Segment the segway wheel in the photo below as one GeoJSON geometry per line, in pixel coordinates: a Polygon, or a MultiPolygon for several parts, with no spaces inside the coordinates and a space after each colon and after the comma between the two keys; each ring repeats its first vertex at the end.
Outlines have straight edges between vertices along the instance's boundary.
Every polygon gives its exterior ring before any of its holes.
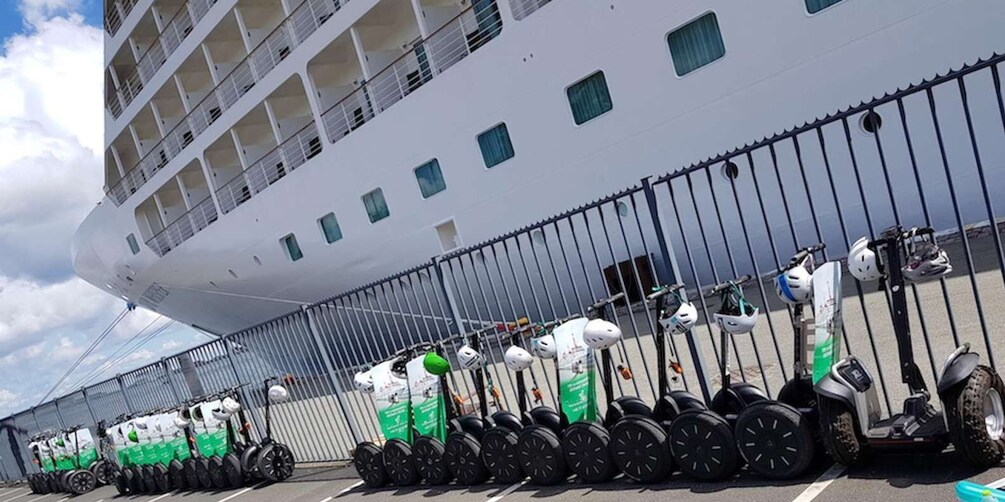
{"type": "Polygon", "coordinates": [[[59,491],[64,492],[69,492],[68,484],[69,478],[73,471],[64,471],[59,474],[57,482],[59,487],[59,491]]]}
{"type": "Polygon", "coordinates": [[[733,384],[727,389],[720,389],[713,398],[709,408],[722,416],[731,415],[737,415],[745,408],[753,403],[768,400],[768,396],[759,388],[749,383],[742,382],[733,384]]]}
{"type": "Polygon", "coordinates": [[[481,458],[489,474],[497,482],[510,484],[515,483],[525,478],[518,457],[518,433],[505,427],[497,427],[487,430],[481,442],[481,458]]]}
{"type": "Polygon", "coordinates": [[[564,431],[561,444],[566,462],[571,471],[581,480],[587,483],[602,483],[611,479],[616,473],[616,467],[611,458],[609,449],[610,437],[608,432],[598,424],[593,422],[577,422],[572,424],[564,431]]]}
{"type": "Polygon", "coordinates": [[[684,474],[702,480],[722,480],[734,474],[739,466],[739,458],[733,433],[727,421],[719,415],[709,411],[692,410],[681,414],[671,425],[670,430],[671,449],[674,460],[684,474]]]}
{"type": "Polygon", "coordinates": [[[257,470],[257,456],[260,451],[260,446],[256,444],[251,444],[242,451],[240,458],[242,470],[250,476],[257,478],[261,477],[257,470]]]}
{"type": "Polygon", "coordinates": [[[143,493],[144,490],[142,477],[142,473],[139,467],[135,466],[130,469],[131,473],[131,477],[129,477],[129,486],[131,494],[138,494],[143,493]]]}
{"type": "Polygon", "coordinates": [[[865,437],[861,434],[857,424],[857,420],[850,408],[840,401],[822,396],[818,397],[820,428],[820,437],[827,451],[835,462],[848,466],[859,466],[867,464],[873,456],[873,452],[865,437]]]}
{"type": "Polygon", "coordinates": [[[67,488],[70,493],[77,495],[81,495],[92,491],[96,488],[97,478],[93,473],[85,469],[72,471],[67,480],[67,488]]]}
{"type": "Polygon", "coordinates": [[[196,490],[200,488],[201,482],[198,474],[197,459],[193,457],[191,457],[183,461],[183,467],[187,489],[192,490],[196,490]]]}
{"type": "Polygon", "coordinates": [[[427,436],[422,436],[415,440],[412,450],[415,467],[421,478],[431,485],[443,485],[451,482],[452,476],[445,462],[445,445],[439,439],[427,436]]]}
{"type": "Polygon", "coordinates": [[[157,493],[157,486],[154,474],[153,467],[149,465],[146,465],[141,468],[141,476],[143,487],[143,491],[147,493],[157,493]]]}
{"type": "Polygon", "coordinates": [[[383,453],[379,447],[374,444],[369,442],[359,444],[354,452],[353,463],[360,476],[368,488],[382,488],[390,481],[387,473],[384,468],[383,453]]]}
{"type": "Polygon", "coordinates": [[[115,472],[115,467],[109,462],[104,460],[100,460],[91,465],[90,470],[95,474],[99,486],[107,485],[111,483],[115,472]]]}
{"type": "Polygon", "coordinates": [[[811,428],[799,411],[787,404],[769,401],[762,401],[745,408],[738,416],[735,429],[738,450],[753,471],[757,474],[770,479],[790,479],[801,475],[809,466],[815,455],[815,446],[811,428]]]}
{"type": "Polygon", "coordinates": [[[169,477],[173,489],[178,490],[185,490],[188,488],[188,484],[183,463],[176,459],[170,462],[168,466],[169,477]]]}
{"type": "Polygon", "coordinates": [[[37,494],[41,494],[42,490],[39,483],[38,484],[36,475],[33,474],[28,476],[27,480],[32,493],[37,494]]]}
{"type": "Polygon", "coordinates": [[[209,473],[213,488],[220,490],[228,488],[228,482],[223,469],[223,462],[221,457],[215,455],[209,458],[209,473]]]}
{"type": "Polygon", "coordinates": [[[517,448],[518,453],[517,457],[522,469],[530,478],[533,483],[546,486],[558,484],[565,479],[567,472],[567,467],[562,450],[561,442],[556,434],[548,427],[539,425],[531,425],[523,429],[519,435],[517,448]]]}
{"type": "Polygon", "coordinates": [[[979,468],[986,468],[998,464],[1005,454],[1003,439],[1005,434],[1005,389],[1001,377],[992,369],[983,365],[978,365],[966,381],[950,389],[943,400],[945,405],[950,437],[957,451],[967,463],[979,468]]]}
{"type": "Polygon", "coordinates": [[[115,476],[114,481],[115,487],[119,495],[129,495],[129,487],[127,479],[127,470],[122,470],[115,476]]]}
{"type": "Polygon", "coordinates": [[[420,478],[415,466],[412,453],[412,447],[407,443],[399,439],[391,439],[385,443],[383,450],[383,457],[385,469],[393,483],[397,486],[411,486],[417,483],[420,478]]]}
{"type": "Polygon", "coordinates": [[[615,424],[610,433],[610,453],[616,467],[631,479],[641,483],[653,483],[665,480],[672,472],[674,464],[667,433],[652,419],[630,416],[615,424]]]}
{"type": "Polygon", "coordinates": [[[489,473],[481,457],[481,447],[478,441],[473,435],[463,432],[456,432],[449,435],[445,447],[444,459],[451,474],[462,485],[471,486],[484,483],[489,478],[489,473]]]}
{"type": "Polygon", "coordinates": [[[172,486],[168,468],[162,464],[158,463],[152,467],[152,471],[154,482],[156,492],[162,493],[170,491],[172,486]]]}
{"type": "Polygon", "coordinates": [[[286,445],[279,443],[272,443],[263,447],[257,457],[256,462],[258,471],[264,479],[273,482],[284,481],[292,476],[295,466],[295,460],[291,449],[286,445]]]}
{"type": "Polygon", "coordinates": [[[610,403],[605,414],[604,424],[613,424],[619,421],[626,416],[637,415],[651,418],[653,415],[653,410],[639,398],[634,396],[622,396],[610,403]]]}
{"type": "Polygon", "coordinates": [[[242,487],[245,483],[244,473],[241,468],[240,460],[236,453],[232,452],[227,454],[223,458],[223,469],[224,475],[228,483],[231,488],[237,488],[242,487]]]}
{"type": "Polygon", "coordinates": [[[57,493],[61,490],[58,483],[58,477],[55,473],[51,473],[47,476],[47,480],[46,482],[48,486],[50,493],[57,493]]]}
{"type": "Polygon", "coordinates": [[[195,469],[198,480],[198,486],[203,489],[210,489],[214,486],[210,471],[210,463],[209,459],[203,457],[195,460],[195,469]]]}

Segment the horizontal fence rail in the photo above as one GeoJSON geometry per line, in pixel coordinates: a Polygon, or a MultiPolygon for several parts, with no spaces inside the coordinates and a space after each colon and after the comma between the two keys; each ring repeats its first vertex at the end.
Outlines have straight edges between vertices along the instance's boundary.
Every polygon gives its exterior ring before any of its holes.
{"type": "MultiPolygon", "coordinates": [[[[441,342],[452,362],[469,332],[489,328],[480,341],[487,363],[489,397],[479,395],[471,375],[456,369],[447,375],[453,400],[470,412],[485,398],[490,410],[518,408],[514,377],[501,362],[515,330],[578,314],[597,299],[624,292],[608,316],[625,334],[613,351],[616,364],[630,370],[632,379],[615,378],[616,394],[656,398],[655,314],[643,299],[653,286],[680,281],[702,315],[691,332],[667,339],[670,358],[684,369],[672,374],[671,386],[710,398],[719,387],[719,337],[710,318],[719,306],[698,293],[711,284],[748,273],[759,279],[744,286],[744,294],[762,311],[754,333],[732,339],[733,377],[759,386],[773,397],[793,374],[792,310],[777,299],[770,280],[797,249],[824,241],[827,260],[842,261],[852,241],[894,224],[935,227],[954,265],[953,273],[939,280],[909,286],[912,341],[924,377],[935,378],[944,356],[966,341],[993,367],[998,363],[1005,340],[993,335],[1005,329],[1002,319],[986,310],[1005,301],[1005,218],[999,217],[1005,186],[991,182],[1005,175],[1005,104],[999,67],[1005,56],[996,57],[861,104],[629,188],[527,226],[310,305],[0,420],[0,445],[12,454],[0,456],[0,476],[20,477],[37,470],[25,452],[26,438],[38,431],[76,425],[94,427],[123,413],[176,405],[189,398],[239,385],[257,438],[263,434],[264,379],[277,376],[287,385],[293,398],[275,409],[275,436],[290,444],[302,462],[346,460],[360,441],[382,439],[372,398],[356,390],[352,375],[403,348],[422,342],[441,342]]],[[[895,352],[889,295],[874,284],[861,284],[844,274],[844,352],[858,355],[875,374],[884,408],[899,406],[907,391],[888,355],[895,352]]],[[[275,168],[292,169],[310,156],[318,131],[311,125],[264,157],[217,193],[226,212],[282,177],[275,168]]],[[[527,373],[532,391],[528,404],[556,405],[554,366],[539,359],[527,373]]]]}

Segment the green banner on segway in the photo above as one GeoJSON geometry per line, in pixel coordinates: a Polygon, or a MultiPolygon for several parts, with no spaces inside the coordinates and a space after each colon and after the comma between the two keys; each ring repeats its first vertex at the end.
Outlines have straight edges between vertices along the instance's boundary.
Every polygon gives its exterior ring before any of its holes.
{"type": "Polygon", "coordinates": [[[556,343],[557,361],[559,371],[560,403],[563,412],[570,423],[581,421],[596,421],[599,417],[597,398],[597,369],[595,353],[583,341],[583,331],[589,320],[585,318],[579,318],[564,323],[556,328],[552,333],[556,343]]]}
{"type": "Polygon", "coordinates": [[[427,372],[424,366],[424,354],[409,361],[406,366],[414,428],[420,435],[435,437],[442,441],[446,440],[447,432],[445,400],[442,392],[440,377],[427,372]]]}
{"type": "Polygon", "coordinates": [[[842,316],[841,267],[839,262],[827,262],[820,266],[814,271],[812,276],[815,329],[813,368],[813,383],[815,384],[822,378],[829,373],[833,365],[837,363],[840,357],[840,344],[843,329],[842,316]]]}
{"type": "Polygon", "coordinates": [[[388,361],[375,366],[371,371],[374,387],[374,394],[380,427],[386,440],[395,439],[400,439],[410,443],[412,438],[411,413],[409,396],[408,381],[392,371],[393,361],[388,361]]]}

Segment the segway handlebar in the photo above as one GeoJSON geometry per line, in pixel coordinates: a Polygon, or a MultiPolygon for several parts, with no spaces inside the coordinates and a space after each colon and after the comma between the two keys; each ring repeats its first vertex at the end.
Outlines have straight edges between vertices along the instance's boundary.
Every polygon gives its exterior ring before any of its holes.
{"type": "Polygon", "coordinates": [[[652,302],[658,298],[666,295],[680,290],[684,288],[683,284],[678,283],[669,286],[665,285],[656,287],[654,292],[649,294],[646,298],[646,302],[652,302]]]}
{"type": "Polygon", "coordinates": [[[790,260],[788,263],[779,269],[779,273],[783,273],[801,265],[806,258],[821,250],[825,249],[825,244],[821,243],[815,245],[800,249],[790,260]]]}
{"type": "Polygon", "coordinates": [[[704,295],[707,298],[714,296],[733,286],[740,286],[745,283],[750,281],[753,277],[748,274],[737,278],[717,284],[706,291],[704,295]]]}
{"type": "Polygon", "coordinates": [[[624,298],[626,293],[621,292],[604,299],[602,299],[597,301],[586,310],[589,312],[596,311],[624,298]]]}

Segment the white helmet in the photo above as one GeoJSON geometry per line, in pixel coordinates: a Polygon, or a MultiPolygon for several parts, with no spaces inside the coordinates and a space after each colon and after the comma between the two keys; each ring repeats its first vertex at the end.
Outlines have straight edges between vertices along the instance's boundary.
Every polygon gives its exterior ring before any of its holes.
{"type": "Polygon", "coordinates": [[[465,370],[473,370],[481,367],[484,363],[484,357],[477,351],[468,345],[463,345],[458,351],[457,356],[460,367],[465,370]]]}
{"type": "Polygon", "coordinates": [[[220,422],[225,422],[229,420],[233,416],[222,409],[216,408],[212,410],[212,414],[215,419],[220,422]]]}
{"type": "Polygon", "coordinates": [[[759,309],[746,301],[739,287],[733,285],[725,295],[723,304],[718,312],[714,313],[714,319],[721,330],[733,335],[750,333],[756,325],[759,309]]]}
{"type": "Polygon", "coordinates": [[[696,307],[690,302],[682,302],[676,311],[672,316],[661,318],[659,322],[661,323],[665,330],[674,335],[683,334],[690,330],[697,321],[698,315],[696,307]]]}
{"type": "Polygon", "coordinates": [[[234,414],[240,411],[241,407],[240,403],[231,397],[227,397],[223,399],[221,405],[221,409],[225,412],[229,414],[234,414]]]}
{"type": "Polygon", "coordinates": [[[874,281],[882,278],[883,274],[880,269],[876,254],[873,250],[868,247],[869,239],[866,237],[862,237],[855,242],[851,247],[848,257],[848,265],[850,273],[858,280],[864,282],[874,281]]]}
{"type": "Polygon", "coordinates": [[[33,441],[28,444],[29,449],[35,449],[38,447],[39,443],[34,441],[33,441]]]}
{"type": "Polygon", "coordinates": [[[289,392],[284,386],[276,384],[272,386],[268,389],[268,397],[270,402],[275,403],[281,403],[287,401],[289,398],[289,392]]]}
{"type": "Polygon", "coordinates": [[[909,241],[907,247],[908,253],[906,263],[902,268],[902,272],[906,279],[913,282],[919,282],[944,276],[952,272],[953,268],[946,252],[936,244],[934,238],[924,238],[921,242],[909,241]]]}
{"type": "Polygon", "coordinates": [[[374,392],[374,385],[371,372],[369,370],[364,372],[357,372],[354,376],[354,381],[357,388],[360,391],[368,394],[374,392]]]}
{"type": "Polygon", "coordinates": [[[183,429],[187,427],[190,423],[190,421],[184,418],[180,414],[174,418],[174,425],[179,429],[183,429]]]}
{"type": "Polygon", "coordinates": [[[605,350],[615,345],[622,335],[620,328],[615,324],[602,319],[593,319],[588,322],[583,331],[583,337],[586,344],[591,348],[598,350],[605,350]]]}
{"type": "Polygon", "coordinates": [[[549,334],[531,339],[531,352],[537,357],[543,359],[554,359],[557,354],[556,342],[553,335],[549,334]]]}
{"type": "Polygon", "coordinates": [[[775,282],[775,291],[779,298],[785,303],[794,305],[808,302],[812,296],[812,274],[808,271],[806,267],[801,264],[784,272],[776,277],[775,282]]]}
{"type": "Polygon", "coordinates": [[[521,347],[514,345],[507,349],[504,355],[504,360],[506,367],[512,371],[519,372],[525,370],[531,366],[532,362],[532,355],[521,347]]]}
{"type": "Polygon", "coordinates": [[[148,426],[147,425],[147,418],[145,417],[140,417],[133,420],[133,423],[137,429],[146,430],[148,426]]]}

